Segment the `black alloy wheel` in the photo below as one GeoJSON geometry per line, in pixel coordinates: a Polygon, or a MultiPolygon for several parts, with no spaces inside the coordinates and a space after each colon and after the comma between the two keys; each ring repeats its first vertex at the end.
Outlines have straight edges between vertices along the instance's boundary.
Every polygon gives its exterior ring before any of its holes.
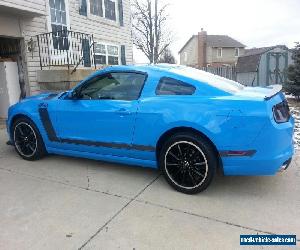
{"type": "Polygon", "coordinates": [[[195,135],[183,133],[185,134],[178,134],[171,137],[164,145],[160,157],[160,165],[169,184],[179,191],[189,194],[197,193],[206,189],[212,180],[217,164],[217,160],[213,149],[210,143],[206,140],[195,135]]]}
{"type": "Polygon", "coordinates": [[[38,130],[34,124],[33,123],[33,122],[26,118],[20,118],[14,123],[12,131],[13,135],[13,140],[15,148],[17,152],[23,159],[30,160],[35,160],[40,158],[46,154],[46,152],[42,138],[38,130]]]}
{"type": "Polygon", "coordinates": [[[14,133],[14,139],[16,148],[20,154],[24,156],[25,157],[32,157],[35,153],[37,149],[37,140],[36,135],[32,127],[28,124],[24,122],[20,122],[15,126],[14,133]]]}

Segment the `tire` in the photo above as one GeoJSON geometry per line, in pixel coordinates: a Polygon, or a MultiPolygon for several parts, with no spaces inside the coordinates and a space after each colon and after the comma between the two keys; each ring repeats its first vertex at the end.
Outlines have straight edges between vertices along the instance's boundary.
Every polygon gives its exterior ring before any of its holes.
{"type": "Polygon", "coordinates": [[[18,119],[13,123],[12,130],[13,143],[16,151],[23,159],[31,161],[37,160],[41,158],[46,155],[46,152],[43,140],[37,128],[33,122],[27,118],[23,117],[18,119]]]}
{"type": "Polygon", "coordinates": [[[218,162],[214,149],[208,140],[192,133],[177,133],[169,138],[163,145],[159,155],[159,165],[167,182],[177,191],[188,194],[196,194],[206,189],[211,182],[214,176],[218,162]]]}

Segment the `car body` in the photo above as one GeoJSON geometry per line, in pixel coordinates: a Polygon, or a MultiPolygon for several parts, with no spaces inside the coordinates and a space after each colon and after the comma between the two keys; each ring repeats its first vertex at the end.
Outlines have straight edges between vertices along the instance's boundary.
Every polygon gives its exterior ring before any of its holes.
{"type": "Polygon", "coordinates": [[[113,66],[97,71],[81,82],[74,89],[60,94],[46,93],[26,98],[13,106],[9,108],[7,126],[11,143],[15,145],[13,126],[18,118],[23,117],[29,118],[40,133],[46,152],[53,154],[59,154],[154,168],[159,168],[159,153],[163,146],[164,142],[177,133],[185,133],[194,134],[202,138],[209,144],[216,157],[218,167],[223,171],[224,175],[273,175],[283,167],[288,165],[294,152],[293,139],[294,119],[289,113],[284,95],[278,86],[270,86],[266,88],[250,87],[245,87],[233,81],[199,70],[183,66],[167,65],[158,65],[113,66]],[[282,114],[275,110],[276,105],[281,105],[278,109],[282,114]],[[284,115],[284,120],[279,119],[284,115]],[[127,82],[133,85],[127,86],[127,82]]]}

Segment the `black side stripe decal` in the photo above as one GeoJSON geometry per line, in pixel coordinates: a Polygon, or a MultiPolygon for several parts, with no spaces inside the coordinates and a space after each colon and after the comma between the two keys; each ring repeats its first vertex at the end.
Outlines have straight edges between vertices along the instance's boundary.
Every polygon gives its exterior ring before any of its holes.
{"type": "Polygon", "coordinates": [[[143,151],[155,151],[155,148],[151,146],[137,145],[132,145],[121,143],[113,143],[94,141],[77,140],[69,139],[61,139],[60,141],[63,143],[75,144],[82,145],[91,146],[102,147],[106,147],[120,149],[131,149],[143,151]]]}
{"type": "Polygon", "coordinates": [[[51,121],[49,115],[47,108],[43,107],[40,107],[39,110],[40,117],[43,125],[46,131],[48,138],[50,141],[54,141],[56,142],[60,141],[56,134],[55,130],[54,129],[51,121]]]}
{"type": "Polygon", "coordinates": [[[155,147],[142,145],[118,143],[113,143],[94,141],[79,140],[63,138],[58,138],[52,124],[47,108],[41,107],[39,109],[40,118],[47,134],[49,140],[53,142],[67,143],[69,144],[84,145],[89,146],[104,147],[120,149],[138,150],[143,151],[155,151],[155,147]]]}

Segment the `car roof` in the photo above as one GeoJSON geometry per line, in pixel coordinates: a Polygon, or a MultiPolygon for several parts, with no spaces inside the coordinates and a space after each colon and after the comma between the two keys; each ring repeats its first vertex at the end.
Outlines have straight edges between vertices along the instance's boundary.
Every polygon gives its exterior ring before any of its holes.
{"type": "Polygon", "coordinates": [[[228,93],[235,93],[245,87],[239,83],[220,76],[216,75],[200,70],[190,67],[182,65],[168,64],[138,64],[136,65],[124,65],[110,66],[104,69],[107,71],[122,71],[126,70],[133,71],[138,71],[150,74],[159,74],[161,77],[166,76],[173,77],[180,80],[188,79],[193,80],[199,83],[206,84],[212,87],[228,93]]]}
{"type": "Polygon", "coordinates": [[[106,71],[110,71],[114,70],[119,71],[127,70],[132,71],[139,71],[147,73],[154,72],[169,73],[172,68],[176,68],[181,66],[180,65],[170,64],[134,64],[132,65],[116,65],[110,66],[105,68],[106,71]]]}

